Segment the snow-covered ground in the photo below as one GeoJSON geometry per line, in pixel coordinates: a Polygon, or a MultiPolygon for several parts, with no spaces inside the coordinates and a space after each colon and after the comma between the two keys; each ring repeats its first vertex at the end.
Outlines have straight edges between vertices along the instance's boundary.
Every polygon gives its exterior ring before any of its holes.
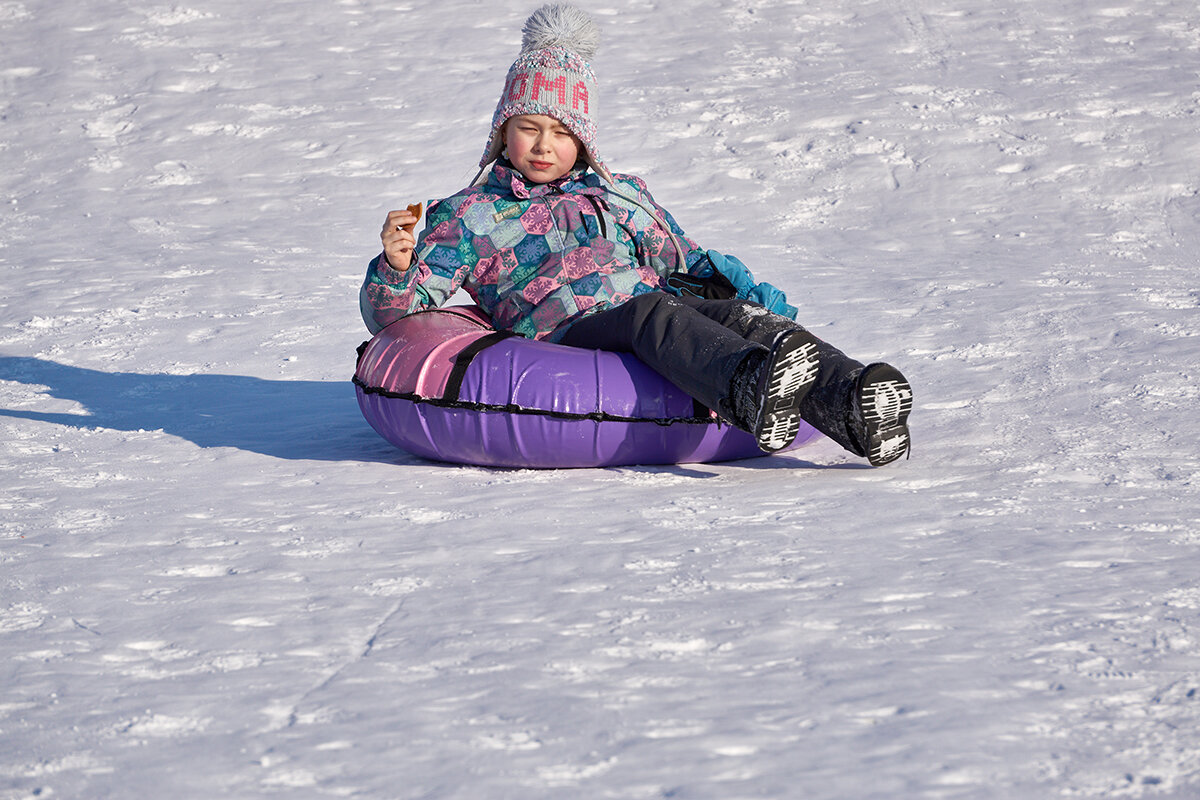
{"type": "Polygon", "coordinates": [[[613,169],[641,174],[690,234],[787,288],[807,325],[860,358],[893,360],[917,387],[912,460],[874,471],[825,440],[791,455],[720,465],[548,472],[490,470],[428,463],[391,448],[362,421],[349,380],[363,328],[355,295],[386,209],[460,189],[472,176],[530,2],[325,0],[150,3],[0,1],[0,798],[808,798],[1200,797],[1200,267],[1200,20],[1194,0],[623,0],[587,4],[601,23],[601,148],[613,169]]]}

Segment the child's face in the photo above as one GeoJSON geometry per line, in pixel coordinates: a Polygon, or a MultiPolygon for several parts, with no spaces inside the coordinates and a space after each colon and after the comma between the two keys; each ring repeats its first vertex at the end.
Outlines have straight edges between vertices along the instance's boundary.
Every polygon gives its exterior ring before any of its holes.
{"type": "Polygon", "coordinates": [[[580,142],[562,123],[553,117],[542,115],[521,115],[510,118],[505,124],[504,137],[509,159],[528,181],[539,184],[551,182],[567,174],[574,166],[582,149],[580,142]]]}

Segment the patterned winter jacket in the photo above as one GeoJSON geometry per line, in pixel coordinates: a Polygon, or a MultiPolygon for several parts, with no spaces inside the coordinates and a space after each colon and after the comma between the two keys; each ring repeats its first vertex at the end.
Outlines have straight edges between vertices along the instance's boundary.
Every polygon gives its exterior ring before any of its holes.
{"type": "Polygon", "coordinates": [[[711,269],[703,251],[681,231],[670,215],[655,203],[641,178],[617,174],[612,188],[582,167],[547,185],[530,183],[504,159],[495,164],[487,181],[430,205],[425,226],[418,240],[411,269],[402,273],[391,268],[381,253],[370,265],[360,296],[362,315],[372,333],[408,314],[442,305],[461,287],[491,316],[495,326],[527,337],[555,341],[580,316],[616,305],[643,293],[665,289],[668,274],[691,267],[711,269]]]}
{"type": "Polygon", "coordinates": [[[547,184],[531,184],[502,157],[483,186],[473,186],[430,206],[409,271],[396,272],[380,253],[371,263],[359,297],[362,317],[373,334],[409,314],[442,305],[460,286],[490,315],[495,326],[527,337],[557,341],[576,319],[654,290],[702,296],[739,296],[796,320],[796,310],[781,290],[768,283],[756,283],[747,266],[733,256],[702,249],[686,236],[668,212],[655,202],[640,177],[615,174],[611,186],[583,167],[547,184]]]}

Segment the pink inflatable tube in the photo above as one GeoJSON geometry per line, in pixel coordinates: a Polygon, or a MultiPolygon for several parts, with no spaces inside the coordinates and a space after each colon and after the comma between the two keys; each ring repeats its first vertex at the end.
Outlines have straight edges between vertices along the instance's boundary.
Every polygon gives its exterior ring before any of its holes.
{"type": "MultiPolygon", "coordinates": [[[[387,327],[361,348],[354,381],[362,414],[388,442],[417,455],[435,460],[495,467],[550,468],[664,464],[732,460],[764,455],[750,435],[725,423],[631,355],[561,346],[496,332],[479,309],[466,306],[412,314],[387,327]]],[[[811,442],[821,434],[804,424],[792,448],[811,442]]]]}

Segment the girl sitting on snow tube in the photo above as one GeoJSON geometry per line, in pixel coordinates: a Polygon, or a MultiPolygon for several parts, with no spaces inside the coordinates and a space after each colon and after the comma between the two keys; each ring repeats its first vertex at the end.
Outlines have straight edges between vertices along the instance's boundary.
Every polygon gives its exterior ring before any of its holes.
{"type": "Polygon", "coordinates": [[[596,79],[589,63],[599,38],[595,23],[576,8],[563,4],[542,6],[525,23],[522,50],[508,72],[474,185],[430,206],[423,232],[413,237],[417,216],[412,210],[390,211],[381,235],[384,252],[372,261],[361,294],[361,309],[372,333],[416,312],[439,307],[461,286],[501,330],[544,342],[633,355],[660,376],[738,428],[751,433],[761,452],[775,452],[791,446],[806,422],[875,466],[886,464],[908,453],[912,388],[896,368],[880,363],[863,366],[794,322],[795,311],[774,287],[755,283],[741,261],[699,248],[652,198],[644,182],[635,176],[611,173],[597,154],[595,121],[596,79]]]}

